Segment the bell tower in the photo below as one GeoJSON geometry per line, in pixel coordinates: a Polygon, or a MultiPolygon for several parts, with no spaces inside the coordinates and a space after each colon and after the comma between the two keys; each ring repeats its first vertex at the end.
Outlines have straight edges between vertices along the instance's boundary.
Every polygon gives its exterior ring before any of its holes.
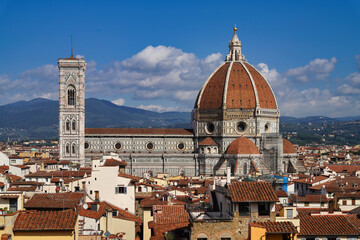
{"type": "Polygon", "coordinates": [[[71,58],[62,58],[58,59],[59,77],[59,156],[60,160],[69,160],[74,163],[77,163],[84,167],[85,161],[85,151],[84,147],[85,141],[85,79],[86,61],[82,58],[74,58],[71,49],[71,58]]]}

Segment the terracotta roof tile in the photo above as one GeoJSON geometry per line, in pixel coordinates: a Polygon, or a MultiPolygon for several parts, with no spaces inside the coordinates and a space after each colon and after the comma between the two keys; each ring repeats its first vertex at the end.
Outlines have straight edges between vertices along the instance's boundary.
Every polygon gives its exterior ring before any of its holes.
{"type": "Polygon", "coordinates": [[[275,192],[278,197],[288,197],[288,194],[283,190],[276,190],[275,192]]]}
{"type": "Polygon", "coordinates": [[[309,208],[305,207],[307,208],[296,208],[296,209],[299,214],[302,213],[320,213],[322,211],[328,211],[328,208],[309,208]]]}
{"type": "Polygon", "coordinates": [[[65,193],[58,193],[40,194],[36,194],[29,200],[23,206],[27,209],[72,209],[79,205],[82,200],[84,199],[85,195],[85,193],[78,193],[69,192],[65,193]]]}
{"type": "Polygon", "coordinates": [[[155,205],[153,206],[154,224],[172,224],[182,222],[188,222],[189,218],[189,216],[183,205],[155,205]]]}
{"type": "Polygon", "coordinates": [[[251,65],[247,63],[245,63],[245,65],[248,69],[254,80],[258,94],[260,107],[263,108],[277,109],[275,98],[269,85],[261,74],[251,65]]]}
{"type": "Polygon", "coordinates": [[[19,195],[11,194],[0,194],[0,198],[3,199],[15,199],[19,198],[19,195]]]}
{"type": "Polygon", "coordinates": [[[279,212],[283,207],[283,205],[281,204],[275,204],[275,208],[276,212],[279,212]]]}
{"type": "Polygon", "coordinates": [[[141,135],[193,135],[193,131],[190,129],[162,129],[142,128],[86,128],[85,130],[85,134],[105,134],[105,135],[109,134],[130,135],[128,134],[141,135]]]}
{"type": "Polygon", "coordinates": [[[231,143],[226,151],[226,154],[260,154],[259,150],[255,144],[250,139],[243,137],[239,137],[231,143]]]}
{"type": "Polygon", "coordinates": [[[356,171],[360,171],[360,165],[327,165],[325,166],[329,168],[329,169],[338,173],[342,173],[344,172],[351,173],[356,171]]]}
{"type": "Polygon", "coordinates": [[[86,170],[88,171],[38,171],[24,176],[27,178],[46,177],[67,177],[82,178],[86,175],[91,175],[91,170],[86,170]]]}
{"type": "Polygon", "coordinates": [[[360,198],[360,193],[358,192],[356,193],[336,193],[335,195],[339,198],[360,198]]]}
{"type": "Polygon", "coordinates": [[[74,230],[75,228],[77,218],[77,214],[74,210],[70,210],[56,211],[23,211],[19,213],[14,224],[13,231],[37,231],[35,230],[42,231],[55,231],[74,230]]]}
{"type": "Polygon", "coordinates": [[[5,177],[11,181],[9,182],[13,182],[23,179],[20,177],[15,175],[9,174],[4,174],[7,176],[5,177]]]}
{"type": "Polygon", "coordinates": [[[10,191],[17,191],[28,192],[32,192],[36,191],[37,187],[38,186],[22,186],[16,185],[18,186],[13,186],[8,188],[7,190],[10,191]]]}
{"type": "Polygon", "coordinates": [[[31,167],[24,165],[12,165],[10,166],[16,167],[22,169],[28,169],[31,167]]]}
{"type": "Polygon", "coordinates": [[[289,141],[285,139],[283,139],[283,153],[286,154],[292,154],[297,153],[297,151],[294,145],[289,141]]]}
{"type": "Polygon", "coordinates": [[[141,218],[138,217],[132,214],[127,211],[117,207],[105,201],[104,202],[100,202],[88,203],[88,209],[79,208],[79,215],[82,216],[95,219],[98,219],[106,213],[106,211],[111,210],[116,210],[117,212],[117,216],[115,216],[115,218],[119,218],[124,220],[133,221],[139,223],[141,222],[141,218]],[[91,210],[91,204],[97,204],[97,211],[95,211],[91,210]]]}
{"type": "Polygon", "coordinates": [[[256,222],[254,223],[250,223],[251,226],[256,227],[264,228],[266,229],[266,233],[297,233],[297,229],[296,228],[292,222],[256,222]]]}
{"type": "Polygon", "coordinates": [[[190,223],[189,220],[189,216],[184,206],[178,205],[153,205],[153,211],[154,221],[149,223],[149,227],[153,228],[155,235],[150,239],[164,239],[163,234],[166,232],[188,227],[190,223]]]}
{"type": "Polygon", "coordinates": [[[230,63],[224,63],[224,65],[219,68],[213,75],[209,80],[205,86],[200,100],[200,104],[198,104],[198,107],[202,109],[221,109],[222,105],[225,82],[228,69],[230,65],[230,63]]]}
{"type": "Polygon", "coordinates": [[[105,164],[104,162],[103,166],[127,166],[127,163],[125,161],[121,161],[114,159],[106,159],[105,164]]]}
{"type": "Polygon", "coordinates": [[[256,109],[256,103],[255,92],[250,78],[247,72],[243,66],[240,62],[234,62],[232,68],[230,72],[228,85],[227,89],[226,104],[227,109],[241,109],[239,108],[248,109],[256,109]]]}
{"type": "Polygon", "coordinates": [[[30,181],[26,181],[20,180],[22,181],[16,181],[11,183],[10,186],[21,185],[26,186],[33,185],[37,186],[46,184],[42,182],[30,181]]]}
{"type": "Polygon", "coordinates": [[[231,69],[230,68],[230,63],[226,62],[218,68],[206,82],[199,93],[195,106],[202,110],[217,109],[222,109],[224,99],[227,99],[225,104],[227,109],[256,109],[255,87],[258,95],[259,104],[261,108],[266,108],[277,109],[275,97],[269,85],[264,78],[254,67],[247,63],[243,64],[239,62],[233,62],[231,69]],[[254,87],[250,76],[251,75],[255,85],[254,87]],[[228,81],[226,86],[226,79],[229,75],[228,81]],[[223,96],[226,91],[226,98],[223,96]]]}
{"type": "Polygon", "coordinates": [[[203,141],[202,140],[199,144],[199,146],[218,146],[214,140],[210,137],[205,138],[203,141]]]}
{"type": "Polygon", "coordinates": [[[61,160],[63,161],[59,161],[58,164],[61,165],[70,165],[71,161],[65,160],[61,160]]]}
{"type": "Polygon", "coordinates": [[[121,172],[117,174],[119,175],[117,176],[131,179],[132,182],[137,182],[142,178],[128,174],[122,173],[121,172]]]}
{"type": "Polygon", "coordinates": [[[299,214],[300,222],[300,235],[319,235],[323,236],[336,235],[353,235],[358,236],[360,235],[360,231],[358,227],[359,225],[359,220],[350,215],[311,215],[304,213],[299,214]]]}
{"type": "Polygon", "coordinates": [[[277,197],[275,192],[271,186],[269,182],[235,182],[228,186],[231,199],[234,202],[276,202],[278,201],[278,197],[277,197]]]}
{"type": "Polygon", "coordinates": [[[297,201],[300,202],[308,202],[317,203],[324,202],[328,202],[331,200],[327,198],[326,195],[306,195],[303,197],[299,197],[297,201]]]}

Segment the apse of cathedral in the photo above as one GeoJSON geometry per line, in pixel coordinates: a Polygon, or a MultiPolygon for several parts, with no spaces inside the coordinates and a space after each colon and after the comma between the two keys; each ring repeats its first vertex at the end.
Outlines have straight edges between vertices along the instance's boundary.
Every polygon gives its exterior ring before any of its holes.
{"type": "Polygon", "coordinates": [[[171,176],[178,175],[193,176],[206,175],[204,176],[225,175],[229,168],[233,176],[244,176],[250,174],[268,174],[294,172],[303,170],[297,159],[298,157],[295,147],[288,141],[282,138],[279,132],[279,121],[280,113],[274,93],[267,81],[256,68],[247,62],[241,51],[242,47],[241,42],[238,38],[235,27],[232,39],[229,43],[229,52],[225,60],[206,80],[199,92],[191,114],[191,123],[192,129],[153,129],[119,128],[85,128],[85,77],[86,63],[85,59],[72,57],[58,60],[59,74],[59,130],[60,160],[69,160],[84,166],[90,163],[91,159],[114,153],[127,162],[126,170],[128,174],[140,176],[147,174],[167,173],[171,176]]]}

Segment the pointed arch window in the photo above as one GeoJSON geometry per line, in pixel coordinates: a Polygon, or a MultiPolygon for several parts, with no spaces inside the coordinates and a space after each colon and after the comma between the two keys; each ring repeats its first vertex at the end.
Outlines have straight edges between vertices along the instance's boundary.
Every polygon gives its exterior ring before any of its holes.
{"type": "Polygon", "coordinates": [[[66,131],[70,131],[70,120],[66,120],[66,131]]]}
{"type": "Polygon", "coordinates": [[[74,143],[72,146],[72,154],[75,154],[76,152],[76,147],[74,143]]]}
{"type": "Polygon", "coordinates": [[[68,91],[68,105],[71,106],[75,106],[76,102],[75,103],[76,90],[74,86],[69,86],[68,91]]]}
{"type": "Polygon", "coordinates": [[[76,129],[76,120],[73,120],[72,123],[72,130],[75,131],[76,129]]]}
{"type": "Polygon", "coordinates": [[[65,148],[66,148],[66,154],[70,154],[70,147],[68,143],[65,148]]]}

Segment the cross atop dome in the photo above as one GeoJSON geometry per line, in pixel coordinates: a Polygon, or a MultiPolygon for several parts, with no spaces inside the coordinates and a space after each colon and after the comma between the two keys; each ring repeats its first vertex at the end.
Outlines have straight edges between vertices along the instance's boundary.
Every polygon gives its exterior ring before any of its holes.
{"type": "Polygon", "coordinates": [[[241,54],[241,42],[238,37],[236,31],[237,33],[237,29],[235,24],[234,30],[233,28],[234,32],[232,39],[229,43],[229,53],[226,57],[226,61],[244,61],[245,59],[244,55],[241,54]]]}

